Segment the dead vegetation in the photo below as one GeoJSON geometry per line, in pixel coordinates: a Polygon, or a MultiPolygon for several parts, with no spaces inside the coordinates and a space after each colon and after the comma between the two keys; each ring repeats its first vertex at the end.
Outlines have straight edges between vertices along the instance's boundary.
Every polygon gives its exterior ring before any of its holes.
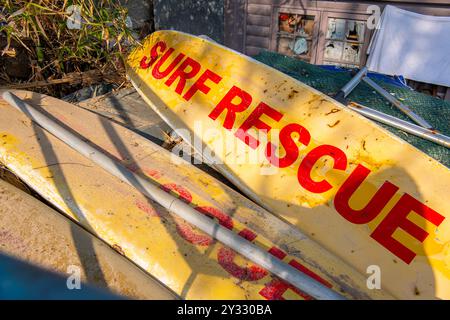
{"type": "Polygon", "coordinates": [[[59,97],[74,91],[90,81],[94,83],[99,81],[110,82],[120,85],[125,80],[123,58],[128,48],[137,43],[133,34],[127,25],[127,9],[114,0],[40,0],[36,1],[22,0],[3,0],[0,9],[0,86],[26,88],[59,97]],[[77,21],[82,21],[78,28],[69,28],[68,22],[72,24],[77,21]],[[81,19],[77,20],[77,12],[72,10],[71,6],[78,6],[81,19]]]}

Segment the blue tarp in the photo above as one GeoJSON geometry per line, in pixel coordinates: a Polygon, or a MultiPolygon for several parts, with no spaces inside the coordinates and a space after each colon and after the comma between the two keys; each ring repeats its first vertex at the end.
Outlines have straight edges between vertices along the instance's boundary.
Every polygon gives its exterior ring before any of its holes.
{"type": "MultiPolygon", "coordinates": [[[[405,78],[402,76],[390,76],[378,73],[373,72],[369,72],[368,74],[369,78],[387,83],[388,84],[394,85],[400,87],[409,89],[413,90],[407,84],[405,78]]],[[[346,72],[350,74],[354,69],[351,69],[337,66],[327,65],[319,65],[320,68],[330,71],[339,72],[346,72]]]]}

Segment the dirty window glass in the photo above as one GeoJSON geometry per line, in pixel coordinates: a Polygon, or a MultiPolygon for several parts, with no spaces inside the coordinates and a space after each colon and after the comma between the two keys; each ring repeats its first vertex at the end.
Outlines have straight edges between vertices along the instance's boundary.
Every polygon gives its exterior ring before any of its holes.
{"type": "Polygon", "coordinates": [[[315,17],[310,15],[305,15],[286,13],[280,13],[278,17],[277,47],[277,51],[283,54],[301,59],[307,61],[311,60],[312,39],[314,26],[315,17]]]}
{"type": "Polygon", "coordinates": [[[351,67],[358,67],[361,60],[361,51],[364,44],[365,23],[362,21],[334,18],[329,18],[327,22],[326,39],[324,51],[324,64],[351,67]]]}

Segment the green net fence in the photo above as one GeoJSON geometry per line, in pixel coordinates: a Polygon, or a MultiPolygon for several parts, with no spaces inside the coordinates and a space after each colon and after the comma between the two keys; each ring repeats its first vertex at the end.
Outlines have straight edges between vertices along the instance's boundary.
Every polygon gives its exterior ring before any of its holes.
{"type": "MultiPolygon", "coordinates": [[[[338,72],[327,70],[317,66],[289,57],[273,52],[264,51],[253,57],[253,58],[282,72],[330,96],[336,94],[352,77],[350,73],[346,72],[338,72]]],[[[421,116],[438,130],[444,134],[450,137],[450,103],[412,90],[374,79],[373,80],[408,106],[416,113],[421,116]]],[[[376,92],[369,86],[362,82],[351,92],[347,99],[410,122],[409,118],[392,105],[383,97],[376,92]]],[[[427,154],[446,166],[450,169],[450,149],[436,144],[394,128],[378,123],[378,124],[427,154]]]]}

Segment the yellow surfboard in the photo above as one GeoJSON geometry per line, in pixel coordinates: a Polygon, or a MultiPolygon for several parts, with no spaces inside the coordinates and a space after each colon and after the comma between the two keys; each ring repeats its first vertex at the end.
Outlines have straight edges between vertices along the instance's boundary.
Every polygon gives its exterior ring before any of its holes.
{"type": "MultiPolygon", "coordinates": [[[[287,284],[181,220],[175,218],[164,209],[144,196],[136,190],[111,175],[32,122],[27,117],[0,99],[0,161],[48,201],[102,239],[183,298],[192,299],[311,299],[307,294],[287,284]]],[[[352,299],[388,299],[393,297],[384,290],[370,290],[366,284],[368,275],[357,271],[339,258],[332,255],[294,227],[274,216],[222,183],[175,155],[126,128],[102,116],[54,98],[26,91],[12,91],[31,105],[41,108],[58,121],[81,135],[135,172],[145,177],[165,190],[177,195],[201,212],[216,220],[224,226],[253,242],[315,280],[352,299]]]]}
{"type": "Polygon", "coordinates": [[[178,298],[175,294],[135,265],[88,232],[36,199],[1,179],[0,182],[0,252],[67,276],[80,276],[81,281],[97,287],[107,289],[119,295],[135,299],[159,299],[168,300],[178,298]]]}
{"type": "Polygon", "coordinates": [[[256,202],[290,223],[351,265],[362,274],[371,274],[368,285],[375,291],[380,287],[398,298],[450,298],[450,217],[448,197],[450,190],[450,170],[394,135],[330,98],[306,85],[250,58],[205,39],[174,31],[158,31],[146,38],[142,46],[134,50],[128,58],[128,74],[136,88],[151,107],[218,170],[256,202]]]}

